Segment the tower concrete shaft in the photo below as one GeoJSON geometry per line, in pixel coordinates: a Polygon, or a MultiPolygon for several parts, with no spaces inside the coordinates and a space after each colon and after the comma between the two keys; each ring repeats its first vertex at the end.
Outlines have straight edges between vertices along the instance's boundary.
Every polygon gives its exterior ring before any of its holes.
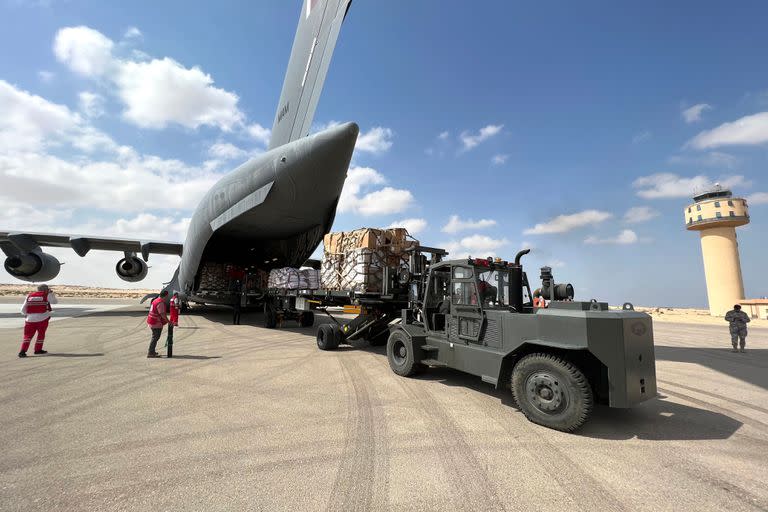
{"type": "Polygon", "coordinates": [[[736,231],[734,227],[712,227],[712,228],[700,231],[700,235],[710,314],[714,316],[724,316],[726,312],[732,309],[734,305],[744,300],[744,291],[736,231]]]}
{"type": "Polygon", "coordinates": [[[694,196],[694,203],[688,206],[685,213],[686,225],[687,230],[700,232],[701,245],[710,314],[714,316],[722,316],[734,306],[744,300],[744,287],[740,263],[739,248],[735,228],[749,223],[748,207],[745,199],[732,197],[731,191],[715,185],[716,187],[694,196]]]}

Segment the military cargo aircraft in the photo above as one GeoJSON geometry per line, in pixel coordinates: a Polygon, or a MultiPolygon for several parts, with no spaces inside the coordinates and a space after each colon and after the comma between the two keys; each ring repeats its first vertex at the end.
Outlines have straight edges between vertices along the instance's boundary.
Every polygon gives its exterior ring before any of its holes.
{"type": "Polygon", "coordinates": [[[208,192],[194,211],[184,243],[150,241],[63,234],[0,231],[0,247],[6,256],[4,265],[9,274],[24,281],[41,282],[56,278],[61,263],[53,256],[44,252],[42,247],[70,247],[82,258],[92,249],[124,252],[123,257],[116,263],[116,272],[121,279],[130,282],[140,281],[147,275],[149,254],[181,255],[180,265],[166,288],[180,293],[189,301],[209,303],[232,303],[232,295],[212,296],[200,294],[200,275],[204,265],[211,263],[266,270],[279,267],[303,265],[331,228],[358,134],[358,126],[353,123],[342,124],[313,135],[308,135],[339,32],[352,0],[304,0],[271,135],[268,151],[246,162],[219,180],[208,192]]]}

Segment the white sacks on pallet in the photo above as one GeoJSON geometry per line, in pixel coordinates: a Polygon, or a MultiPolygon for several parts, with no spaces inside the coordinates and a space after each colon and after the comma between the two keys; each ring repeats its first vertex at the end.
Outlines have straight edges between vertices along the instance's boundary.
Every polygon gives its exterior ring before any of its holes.
{"type": "Polygon", "coordinates": [[[294,290],[313,290],[320,288],[320,271],[312,269],[303,269],[301,270],[289,267],[284,267],[271,270],[269,276],[268,283],[268,287],[272,288],[294,290]]]}
{"type": "Polygon", "coordinates": [[[396,268],[409,261],[406,249],[418,245],[418,241],[408,239],[407,231],[402,228],[379,229],[366,228],[348,232],[329,233],[325,235],[321,277],[321,287],[330,290],[352,290],[358,293],[374,293],[382,291],[383,277],[383,268],[388,267],[396,268]]]}
{"type": "Polygon", "coordinates": [[[302,289],[315,290],[320,288],[320,270],[314,270],[316,269],[303,269],[300,271],[300,275],[302,282],[302,289]]]}

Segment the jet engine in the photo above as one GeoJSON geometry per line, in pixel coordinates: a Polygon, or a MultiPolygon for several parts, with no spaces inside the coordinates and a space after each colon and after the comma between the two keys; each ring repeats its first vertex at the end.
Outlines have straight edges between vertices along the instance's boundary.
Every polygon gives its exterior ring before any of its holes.
{"type": "Polygon", "coordinates": [[[117,262],[116,267],[116,274],[123,280],[129,282],[135,282],[143,280],[146,276],[148,271],[148,266],[144,261],[135,256],[127,256],[117,262]]]}
{"type": "Polygon", "coordinates": [[[32,282],[42,282],[52,280],[59,274],[61,265],[59,261],[54,257],[48,254],[40,252],[31,252],[29,253],[9,256],[5,259],[4,266],[7,272],[11,275],[21,280],[32,282]]]}

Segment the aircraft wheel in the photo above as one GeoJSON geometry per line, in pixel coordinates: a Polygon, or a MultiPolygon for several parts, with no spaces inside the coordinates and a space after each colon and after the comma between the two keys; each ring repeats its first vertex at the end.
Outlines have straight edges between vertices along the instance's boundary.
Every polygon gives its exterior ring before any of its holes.
{"type": "Polygon", "coordinates": [[[402,331],[396,330],[390,334],[387,343],[387,355],[390,366],[393,372],[401,376],[411,376],[416,374],[420,370],[420,366],[415,359],[414,348],[412,343],[402,331]]]}
{"type": "Polygon", "coordinates": [[[543,353],[535,353],[523,357],[512,370],[511,389],[515,400],[522,411],[530,421],[553,429],[569,432],[576,430],[589,418],[594,402],[592,390],[588,380],[580,370],[570,362],[553,354],[543,353]]]}
{"type": "Polygon", "coordinates": [[[323,324],[318,328],[317,339],[317,345],[319,349],[326,351],[338,348],[339,344],[339,339],[337,330],[333,324],[323,324]]]}
{"type": "Polygon", "coordinates": [[[314,325],[314,314],[310,311],[305,311],[300,313],[299,318],[299,323],[301,327],[310,327],[314,325]]]}

